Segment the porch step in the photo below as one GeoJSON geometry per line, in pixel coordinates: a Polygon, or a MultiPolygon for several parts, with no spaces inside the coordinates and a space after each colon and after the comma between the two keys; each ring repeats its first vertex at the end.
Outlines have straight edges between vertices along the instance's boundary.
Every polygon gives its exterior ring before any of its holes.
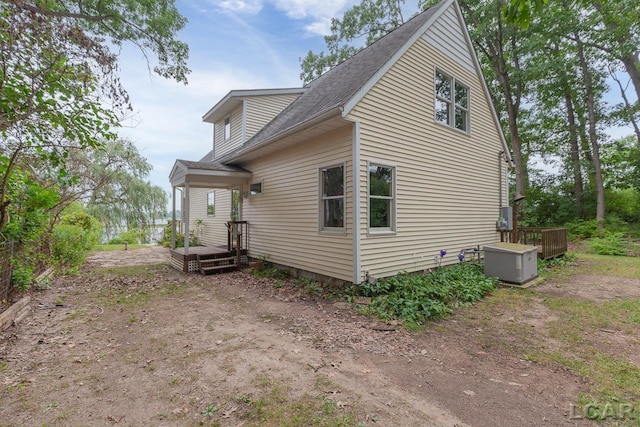
{"type": "Polygon", "coordinates": [[[227,269],[236,269],[236,265],[234,264],[227,264],[225,265],[221,265],[206,267],[201,267],[200,270],[203,275],[205,275],[210,272],[219,271],[227,269]]]}
{"type": "Polygon", "coordinates": [[[202,256],[198,255],[197,260],[200,272],[204,275],[217,271],[228,269],[237,269],[237,265],[235,263],[236,257],[227,257],[213,258],[209,255],[202,256]]]}

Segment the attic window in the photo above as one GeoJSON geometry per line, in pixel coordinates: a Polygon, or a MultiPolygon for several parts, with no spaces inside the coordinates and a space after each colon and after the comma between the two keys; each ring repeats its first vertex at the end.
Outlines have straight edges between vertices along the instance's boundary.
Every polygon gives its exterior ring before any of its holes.
{"type": "Polygon", "coordinates": [[[436,121],[465,132],[469,132],[469,88],[458,81],[455,77],[451,77],[436,69],[435,76],[435,117],[436,121]]]}
{"type": "Polygon", "coordinates": [[[226,140],[230,139],[231,133],[231,127],[230,120],[230,116],[228,116],[225,118],[224,125],[224,139],[226,140]]]}

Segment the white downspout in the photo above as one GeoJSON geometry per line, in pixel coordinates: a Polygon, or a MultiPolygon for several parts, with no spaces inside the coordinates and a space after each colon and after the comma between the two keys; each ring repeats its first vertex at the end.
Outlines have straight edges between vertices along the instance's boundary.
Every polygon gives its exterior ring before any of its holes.
{"type": "Polygon", "coordinates": [[[362,281],[361,270],[361,226],[360,203],[360,126],[359,122],[355,122],[353,128],[352,174],[353,190],[353,258],[354,262],[353,283],[358,284],[362,281]]]}
{"type": "Polygon", "coordinates": [[[246,99],[243,99],[242,113],[241,134],[241,138],[243,146],[246,141],[246,131],[247,111],[247,104],[248,104],[246,99]]]}

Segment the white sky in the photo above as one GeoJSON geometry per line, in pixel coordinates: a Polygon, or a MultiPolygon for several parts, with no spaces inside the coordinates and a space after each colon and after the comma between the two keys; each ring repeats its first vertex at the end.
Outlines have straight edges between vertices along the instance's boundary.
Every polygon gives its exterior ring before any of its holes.
{"type": "Polygon", "coordinates": [[[202,122],[202,116],[231,90],[253,88],[300,87],[300,59],[310,50],[317,52],[325,49],[323,34],[328,34],[331,16],[339,16],[357,0],[177,0],[178,9],[190,21],[178,37],[189,45],[190,51],[188,64],[192,72],[189,76],[189,84],[185,86],[162,78],[150,72],[143,56],[135,47],[126,46],[120,54],[121,81],[131,97],[134,110],[132,117],[125,121],[119,134],[133,141],[154,168],[148,180],[171,193],[168,176],[176,158],[198,160],[212,148],[212,124],[202,122]]]}

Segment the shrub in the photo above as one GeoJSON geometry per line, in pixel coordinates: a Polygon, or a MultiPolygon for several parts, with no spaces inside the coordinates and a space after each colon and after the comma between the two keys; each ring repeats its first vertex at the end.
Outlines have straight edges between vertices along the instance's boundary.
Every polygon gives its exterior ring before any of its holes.
{"type": "Polygon", "coordinates": [[[126,242],[131,244],[135,244],[143,242],[142,241],[140,237],[140,231],[137,229],[130,229],[125,231],[124,231],[119,234],[118,239],[121,241],[118,243],[122,243],[126,242]]]}
{"type": "Polygon", "coordinates": [[[592,239],[589,244],[590,249],[595,253],[599,255],[608,255],[623,256],[627,255],[627,251],[625,243],[624,234],[619,232],[617,233],[607,233],[602,237],[597,237],[592,239]]]}
{"type": "Polygon", "coordinates": [[[91,239],[83,228],[79,226],[67,224],[59,224],[53,228],[52,242],[51,246],[53,259],[56,264],[64,267],[70,270],[75,270],[83,263],[86,255],[90,249],[96,242],[91,239]]]}
{"type": "Polygon", "coordinates": [[[13,283],[19,290],[23,291],[29,288],[33,282],[34,278],[34,269],[35,267],[22,262],[18,262],[14,258],[12,269],[12,277],[13,283]]]}
{"type": "Polygon", "coordinates": [[[360,288],[362,293],[366,296],[372,296],[372,302],[364,311],[386,320],[393,319],[401,319],[413,325],[420,325],[426,320],[444,317],[451,313],[453,308],[470,304],[480,299],[496,286],[497,278],[488,278],[483,274],[481,265],[467,263],[461,263],[456,265],[439,269],[429,274],[421,275],[404,273],[397,276],[378,280],[375,284],[363,283],[360,288]]]}
{"type": "Polygon", "coordinates": [[[597,223],[595,219],[587,221],[580,219],[575,220],[565,224],[570,240],[578,240],[590,238],[597,234],[597,223]]]}

